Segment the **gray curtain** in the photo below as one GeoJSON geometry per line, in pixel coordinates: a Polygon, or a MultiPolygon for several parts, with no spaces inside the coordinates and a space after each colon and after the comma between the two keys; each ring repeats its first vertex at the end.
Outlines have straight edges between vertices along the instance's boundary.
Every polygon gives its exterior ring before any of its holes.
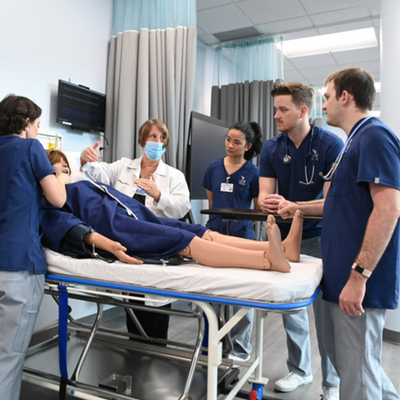
{"type": "Polygon", "coordinates": [[[273,117],[274,113],[273,99],[270,94],[275,84],[281,84],[283,81],[279,79],[275,81],[270,80],[266,81],[246,81],[243,83],[234,83],[226,85],[212,87],[211,104],[211,116],[226,121],[231,124],[237,121],[243,121],[247,122],[254,121],[259,123],[262,129],[263,135],[263,142],[273,137],[278,133],[277,126],[273,117]]]}
{"type": "Polygon", "coordinates": [[[154,30],[142,29],[138,31],[126,31],[111,38],[109,53],[106,94],[107,95],[105,135],[109,143],[104,154],[105,161],[112,162],[122,157],[135,158],[142,154],[142,149],[137,143],[137,134],[140,127],[146,120],[156,118],[161,120],[167,125],[170,135],[170,141],[164,160],[170,165],[184,171],[185,167],[189,120],[194,98],[197,30],[190,26],[154,30]]]}

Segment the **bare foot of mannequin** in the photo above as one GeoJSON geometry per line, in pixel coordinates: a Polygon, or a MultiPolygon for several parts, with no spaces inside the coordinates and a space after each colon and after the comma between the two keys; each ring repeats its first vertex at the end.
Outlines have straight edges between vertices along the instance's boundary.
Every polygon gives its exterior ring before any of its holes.
{"type": "Polygon", "coordinates": [[[268,249],[265,253],[266,262],[267,270],[283,272],[289,272],[291,268],[289,263],[286,258],[286,254],[283,254],[282,250],[280,230],[276,224],[274,216],[269,215],[266,224],[266,229],[269,240],[269,244],[268,249]]]}
{"type": "MultiPolygon", "coordinates": [[[[223,243],[219,242],[212,237],[205,240],[198,237],[194,237],[187,247],[179,254],[188,258],[192,258],[202,264],[210,267],[225,268],[244,268],[262,270],[270,270],[284,272],[290,272],[290,266],[282,250],[280,230],[275,222],[275,218],[272,215],[268,217],[268,231],[270,235],[270,244],[265,252],[265,242],[255,242],[259,245],[250,249],[246,246],[238,246],[236,238],[230,236],[218,235],[216,237],[223,237],[223,243]]],[[[251,245],[254,241],[246,239],[241,239],[242,242],[251,245]]]]}
{"type": "MultiPolygon", "coordinates": [[[[292,224],[288,236],[282,243],[282,250],[288,260],[294,262],[298,262],[300,259],[300,247],[302,238],[303,216],[302,211],[297,210],[293,218],[292,224]]],[[[230,236],[220,234],[220,233],[208,230],[203,236],[202,239],[216,243],[224,244],[235,247],[250,250],[259,250],[268,251],[269,247],[269,242],[251,240],[230,236]]]]}
{"type": "MultiPolygon", "coordinates": [[[[289,261],[296,262],[300,261],[300,250],[302,238],[303,222],[303,213],[299,210],[297,210],[293,218],[290,230],[286,238],[282,243],[282,249],[286,257],[289,261]]],[[[267,233],[269,238],[268,230],[267,233]]]]}

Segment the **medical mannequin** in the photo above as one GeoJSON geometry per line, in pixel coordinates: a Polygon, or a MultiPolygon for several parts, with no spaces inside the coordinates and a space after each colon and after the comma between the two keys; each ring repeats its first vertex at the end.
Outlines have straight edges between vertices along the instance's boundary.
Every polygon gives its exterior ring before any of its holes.
{"type": "MultiPolygon", "coordinates": [[[[88,181],[80,181],[67,186],[68,199],[65,207],[59,210],[47,205],[42,208],[42,224],[44,228],[44,242],[55,251],[63,251],[62,243],[65,235],[75,226],[89,226],[97,232],[115,242],[119,242],[126,249],[126,253],[145,259],[156,260],[176,254],[191,258],[202,264],[212,267],[232,267],[289,272],[291,267],[287,259],[294,262],[299,261],[302,226],[302,216],[301,211],[295,215],[290,233],[285,241],[281,243],[279,230],[272,215],[268,217],[267,226],[270,237],[270,242],[259,242],[222,235],[199,225],[193,225],[174,220],[158,218],[140,203],[104,184],[109,194],[105,193],[96,185],[88,181]],[[129,216],[120,203],[128,207],[139,219],[129,216]],[[109,196],[118,197],[119,202],[109,196]],[[102,214],[102,219],[96,216],[102,214]],[[118,226],[119,221],[123,226],[118,226]]],[[[60,152],[53,151],[48,154],[57,174],[69,173],[69,167],[65,156],[60,152]]],[[[120,248],[114,254],[123,261],[125,251],[120,248]]]]}

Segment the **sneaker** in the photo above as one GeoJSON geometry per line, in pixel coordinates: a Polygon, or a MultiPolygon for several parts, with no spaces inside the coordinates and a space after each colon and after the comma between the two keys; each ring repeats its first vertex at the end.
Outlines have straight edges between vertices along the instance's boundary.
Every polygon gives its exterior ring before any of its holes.
{"type": "Polygon", "coordinates": [[[313,381],[313,377],[312,375],[304,377],[302,377],[292,372],[290,372],[287,376],[279,380],[275,383],[275,389],[282,392],[289,392],[293,391],[299,386],[311,383],[313,381]]]}
{"type": "Polygon", "coordinates": [[[339,400],[339,387],[323,387],[323,393],[321,399],[322,400],[339,400]]]}

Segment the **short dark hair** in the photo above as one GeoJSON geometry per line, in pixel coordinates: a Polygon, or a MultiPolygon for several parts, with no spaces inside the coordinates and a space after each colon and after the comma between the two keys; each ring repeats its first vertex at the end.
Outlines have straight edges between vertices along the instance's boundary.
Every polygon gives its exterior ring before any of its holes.
{"type": "Polygon", "coordinates": [[[300,82],[288,82],[275,86],[270,95],[274,98],[281,95],[291,95],[294,103],[298,108],[306,106],[310,115],[312,109],[313,103],[314,89],[310,86],[304,84],[300,82]]]}
{"type": "Polygon", "coordinates": [[[252,143],[252,147],[245,153],[244,157],[246,160],[250,160],[260,153],[262,145],[262,134],[260,125],[256,122],[251,122],[247,123],[242,121],[238,121],[231,126],[228,130],[235,129],[241,131],[245,136],[246,144],[252,143]]]}
{"type": "Polygon", "coordinates": [[[138,144],[142,147],[144,147],[146,143],[148,137],[152,126],[156,126],[163,132],[165,136],[164,147],[165,149],[168,145],[169,141],[169,133],[167,128],[165,124],[161,121],[157,119],[151,119],[147,121],[140,127],[138,137],[138,144]]]}
{"type": "Polygon", "coordinates": [[[28,125],[27,119],[33,122],[35,120],[40,117],[42,112],[41,108],[32,101],[25,97],[10,94],[3,99],[0,103],[0,136],[15,134],[20,134],[28,125]]]}
{"type": "Polygon", "coordinates": [[[344,90],[353,95],[356,106],[362,110],[372,110],[376,95],[376,90],[374,84],[374,80],[371,74],[363,69],[358,67],[351,67],[336,72],[330,75],[326,80],[325,85],[331,82],[333,82],[336,92],[336,98],[338,99],[344,90]]]}

